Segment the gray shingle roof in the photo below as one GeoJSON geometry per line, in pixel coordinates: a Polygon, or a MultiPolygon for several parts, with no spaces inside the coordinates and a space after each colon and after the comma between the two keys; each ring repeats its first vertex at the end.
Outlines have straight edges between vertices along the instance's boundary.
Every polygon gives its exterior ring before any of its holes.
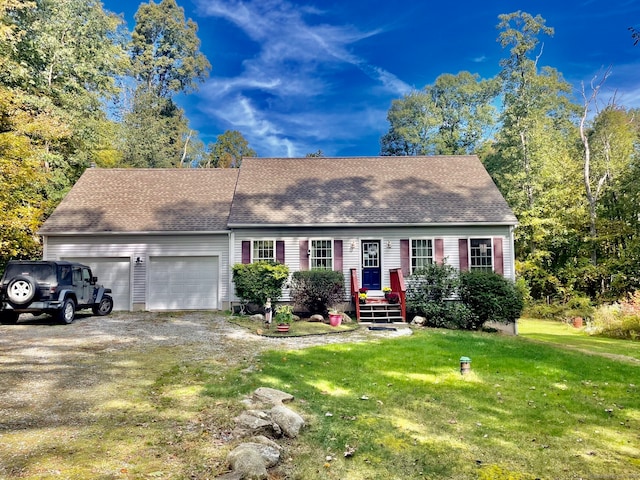
{"type": "Polygon", "coordinates": [[[238,169],[87,169],[72,189],[41,228],[41,234],[72,233],[187,232],[225,231],[238,173],[238,169]]]}
{"type": "Polygon", "coordinates": [[[370,224],[383,225],[404,224],[491,223],[514,224],[518,221],[477,156],[434,156],[426,157],[272,158],[245,158],[241,167],[228,226],[321,225],[355,225],[370,224]]]}

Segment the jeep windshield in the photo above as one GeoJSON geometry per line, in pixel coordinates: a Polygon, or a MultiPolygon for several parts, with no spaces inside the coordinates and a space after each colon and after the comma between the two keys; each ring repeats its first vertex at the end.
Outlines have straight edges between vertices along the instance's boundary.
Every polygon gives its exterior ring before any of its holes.
{"type": "Polygon", "coordinates": [[[12,278],[16,276],[26,276],[31,278],[40,283],[56,283],[56,274],[54,265],[46,264],[14,264],[8,264],[5,274],[5,278],[12,278]]]}

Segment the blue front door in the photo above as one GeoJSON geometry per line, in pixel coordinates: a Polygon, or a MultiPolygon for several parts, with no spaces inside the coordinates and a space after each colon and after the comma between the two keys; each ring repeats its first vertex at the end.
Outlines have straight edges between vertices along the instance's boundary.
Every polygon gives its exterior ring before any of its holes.
{"type": "Polygon", "coordinates": [[[362,286],[372,290],[381,290],[381,264],[380,260],[381,246],[379,240],[364,240],[361,244],[362,270],[362,286]]]}

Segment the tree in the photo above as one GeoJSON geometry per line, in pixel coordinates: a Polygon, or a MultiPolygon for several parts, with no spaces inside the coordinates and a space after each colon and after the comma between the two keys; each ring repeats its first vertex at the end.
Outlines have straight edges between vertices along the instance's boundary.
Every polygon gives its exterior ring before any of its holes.
{"type": "Polygon", "coordinates": [[[319,149],[315,152],[308,153],[304,156],[307,158],[318,158],[323,157],[325,156],[323,151],[320,149],[319,149]]]}
{"type": "Polygon", "coordinates": [[[248,142],[239,131],[233,130],[229,130],[218,136],[215,143],[209,145],[208,153],[204,167],[209,168],[239,168],[242,162],[242,157],[255,157],[256,153],[253,149],[249,147],[248,142]]]}
{"type": "Polygon", "coordinates": [[[126,114],[122,123],[122,138],[123,165],[141,168],[164,168],[180,166],[185,140],[184,136],[189,132],[187,120],[184,116],[184,112],[170,99],[157,96],[154,92],[150,92],[139,89],[135,92],[132,110],[126,114]]]}
{"type": "Polygon", "coordinates": [[[584,213],[580,204],[576,205],[575,199],[580,197],[579,164],[574,138],[576,128],[573,121],[578,108],[570,101],[571,87],[554,68],[538,66],[542,53],[538,38],[540,34],[552,35],[554,30],[545,25],[544,19],[520,11],[499,16],[501,30],[498,40],[504,48],[509,48],[509,56],[500,62],[502,69],[499,76],[502,83],[503,101],[500,126],[490,151],[484,152],[483,162],[521,223],[516,231],[516,254],[519,272],[526,272],[527,280],[541,287],[531,289],[536,293],[549,295],[557,293],[554,289],[560,282],[554,269],[575,257],[577,244],[574,240],[580,238],[584,213]]]}
{"type": "Polygon", "coordinates": [[[438,77],[433,85],[426,86],[422,91],[411,92],[400,99],[393,101],[387,116],[390,126],[388,133],[381,138],[382,155],[467,154],[473,152],[487,136],[495,115],[495,109],[491,103],[497,94],[499,85],[496,80],[479,80],[479,77],[468,72],[461,72],[457,75],[445,74],[438,77]]]}
{"type": "Polygon", "coordinates": [[[197,24],[190,19],[185,21],[184,9],[178,6],[175,0],[162,0],[158,5],[151,0],[148,4],[141,4],[135,16],[136,24],[132,34],[132,72],[142,88],[159,96],[167,98],[177,93],[186,93],[196,90],[196,82],[205,80],[211,67],[205,56],[199,51],[200,41],[197,35],[197,24]]]}
{"type": "Polygon", "coordinates": [[[100,2],[93,0],[46,0],[24,1],[5,0],[0,3],[0,122],[0,186],[3,208],[0,214],[0,257],[34,258],[41,254],[37,231],[42,222],[93,158],[97,149],[106,147],[103,139],[96,132],[108,124],[102,102],[117,92],[115,77],[123,71],[127,60],[119,35],[122,19],[104,11],[100,2]]]}
{"type": "Polygon", "coordinates": [[[205,79],[210,68],[209,62],[199,50],[200,41],[197,36],[197,25],[191,20],[185,20],[184,11],[174,0],[163,0],[157,4],[152,0],[147,4],[141,4],[135,16],[136,24],[132,34],[131,51],[132,72],[136,85],[131,104],[124,116],[122,140],[123,164],[139,167],[158,167],[181,166],[200,161],[201,153],[190,155],[194,145],[201,145],[196,140],[182,109],[175,104],[173,96],[179,93],[188,93],[197,89],[197,83],[205,79]]]}

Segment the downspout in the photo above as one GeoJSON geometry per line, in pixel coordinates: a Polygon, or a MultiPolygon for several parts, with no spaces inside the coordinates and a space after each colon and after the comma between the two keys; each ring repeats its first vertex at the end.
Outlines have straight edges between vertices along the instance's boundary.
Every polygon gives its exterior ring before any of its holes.
{"type": "Polygon", "coordinates": [[[227,302],[229,310],[233,313],[233,304],[232,300],[234,297],[234,292],[232,278],[232,268],[235,263],[234,247],[235,239],[235,232],[231,230],[228,236],[229,241],[228,250],[228,259],[229,263],[228,267],[227,286],[227,302]]]}

